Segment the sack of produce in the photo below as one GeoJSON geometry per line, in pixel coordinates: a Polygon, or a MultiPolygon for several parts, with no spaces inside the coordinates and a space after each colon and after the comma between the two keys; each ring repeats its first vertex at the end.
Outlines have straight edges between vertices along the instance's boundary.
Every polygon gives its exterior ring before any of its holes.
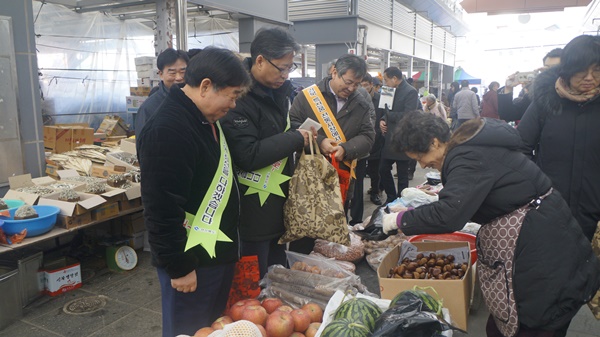
{"type": "Polygon", "coordinates": [[[279,245],[306,237],[317,239],[323,239],[345,245],[350,244],[348,227],[344,210],[337,171],[320,152],[318,145],[311,141],[310,145],[311,153],[306,155],[303,151],[289,185],[289,195],[284,205],[284,223],[286,231],[280,239],[279,245]]]}
{"type": "Polygon", "coordinates": [[[351,233],[350,236],[350,245],[347,246],[319,239],[316,240],[313,250],[327,257],[342,261],[357,262],[363,258],[364,254],[364,245],[362,242],[360,237],[351,233]]]}
{"type": "Polygon", "coordinates": [[[336,265],[344,270],[353,274],[357,273],[356,272],[356,266],[354,263],[346,261],[342,261],[330,258],[327,257],[319,253],[313,251],[308,255],[311,256],[315,256],[323,259],[327,259],[336,265]]]}

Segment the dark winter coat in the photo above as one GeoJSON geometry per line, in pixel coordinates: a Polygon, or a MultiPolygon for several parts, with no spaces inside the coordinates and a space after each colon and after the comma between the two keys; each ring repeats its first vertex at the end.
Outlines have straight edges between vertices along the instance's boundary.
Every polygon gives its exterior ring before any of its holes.
{"type": "Polygon", "coordinates": [[[384,136],[385,138],[385,142],[382,153],[382,159],[401,160],[410,160],[403,152],[398,150],[392,143],[392,136],[397,125],[407,112],[414,111],[421,108],[418,104],[419,103],[418,94],[415,88],[403,80],[396,89],[392,107],[389,107],[389,111],[386,111],[383,118],[386,122],[387,127],[387,131],[384,136]]]}
{"type": "Polygon", "coordinates": [[[384,114],[384,110],[379,108],[378,108],[380,97],[380,93],[375,92],[372,98],[372,102],[374,106],[375,110],[375,114],[376,116],[374,125],[375,131],[375,137],[373,145],[369,154],[368,160],[373,160],[380,159],[384,144],[384,137],[379,126],[384,114]]]}
{"type": "Polygon", "coordinates": [[[502,88],[498,90],[497,100],[498,104],[498,114],[500,119],[507,121],[516,121],[520,120],[527,109],[531,103],[530,94],[521,92],[524,93],[513,100],[513,93],[503,93],[502,88]]]}
{"type": "Polygon", "coordinates": [[[499,119],[498,110],[498,95],[497,91],[493,90],[489,90],[488,92],[483,95],[481,106],[481,116],[484,117],[499,119]]]}
{"type": "Polygon", "coordinates": [[[172,86],[167,97],[155,115],[147,121],[137,141],[137,153],[143,178],[141,185],[145,221],[152,253],[152,262],[154,266],[164,268],[171,278],[178,278],[186,275],[196,268],[236,262],[238,258],[238,247],[239,193],[236,180],[232,181],[232,190],[221,221],[220,228],[233,242],[216,242],[216,258],[210,258],[205,249],[198,245],[184,253],[187,240],[186,231],[183,225],[185,218],[185,212],[196,214],[206,193],[213,193],[208,190],[218,166],[221,151],[219,143],[215,140],[211,126],[196,106],[178,86],[172,86]]]}
{"type": "MultiPolygon", "coordinates": [[[[289,107],[289,95],[293,89],[291,83],[287,80],[280,88],[272,90],[272,97],[268,89],[253,79],[252,89],[247,94],[236,102],[236,107],[230,111],[221,121],[228,142],[235,166],[245,171],[249,172],[269,166],[281,159],[289,158],[282,173],[291,177],[293,173],[293,152],[303,149],[304,137],[296,130],[285,131],[287,123],[287,114],[289,107]]],[[[283,205],[288,196],[289,182],[285,182],[280,185],[286,197],[270,195],[261,207],[258,194],[245,195],[248,187],[240,184],[241,194],[241,210],[240,231],[241,239],[245,241],[261,241],[279,238],[285,231],[283,220],[283,205]]],[[[248,58],[245,65],[250,69],[252,63],[248,58]]]]}
{"type": "MultiPolygon", "coordinates": [[[[341,144],[345,151],[345,155],[344,160],[350,160],[363,158],[368,154],[373,144],[375,133],[369,110],[369,102],[360,94],[355,90],[348,98],[341,110],[336,115],[337,103],[334,95],[330,90],[329,85],[330,77],[324,79],[317,84],[325,100],[335,116],[339,125],[345,136],[346,142],[341,144]]],[[[295,99],[290,110],[290,116],[293,128],[298,128],[308,117],[318,122],[318,120],[309,104],[304,92],[300,92],[295,99]]],[[[317,140],[319,144],[327,137],[322,127],[318,132],[317,136],[317,140]]]]}
{"type": "Polygon", "coordinates": [[[139,135],[145,123],[153,116],[167,96],[169,92],[162,80],[155,91],[153,87],[154,92],[151,92],[149,96],[142,104],[135,115],[135,124],[134,128],[136,135],[139,135]]]}
{"type": "Polygon", "coordinates": [[[531,154],[532,150],[537,148],[535,157],[538,165],[546,175],[550,177],[555,188],[560,191],[583,230],[590,241],[600,217],[600,97],[582,104],[560,98],[555,89],[555,82],[558,77],[557,69],[552,68],[539,75],[534,84],[533,101],[517,128],[523,139],[526,153],[531,154]]]}
{"type": "MultiPolygon", "coordinates": [[[[470,220],[484,225],[495,219],[510,213],[551,189],[551,181],[537,166],[519,151],[521,140],[517,131],[502,121],[493,119],[481,119],[480,125],[454,146],[449,145],[444,160],[441,175],[444,186],[439,195],[439,201],[404,213],[401,219],[400,229],[407,235],[430,233],[447,233],[459,230],[470,220]]],[[[513,275],[514,287],[520,322],[531,328],[555,329],[566,324],[591,297],[600,286],[600,261],[595,257],[590,245],[558,192],[554,192],[543,200],[539,208],[530,210],[524,218],[515,252],[513,275]]],[[[456,142],[453,137],[449,144],[456,142]]]]}

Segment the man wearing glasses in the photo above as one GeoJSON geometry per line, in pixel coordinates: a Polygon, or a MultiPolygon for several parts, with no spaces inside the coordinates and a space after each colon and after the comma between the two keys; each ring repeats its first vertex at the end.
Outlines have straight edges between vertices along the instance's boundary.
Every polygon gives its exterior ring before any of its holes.
{"type": "Polygon", "coordinates": [[[290,72],[294,71],[297,67],[293,60],[300,47],[288,32],[279,28],[259,29],[251,45],[251,57],[246,59],[244,63],[251,74],[253,84],[249,92],[236,102],[237,106],[222,119],[222,124],[238,174],[241,192],[241,213],[240,222],[241,250],[242,256],[258,256],[261,278],[266,274],[268,266],[275,264],[286,265],[285,245],[279,245],[278,241],[285,231],[283,219],[283,207],[288,195],[288,180],[293,171],[293,152],[302,150],[308,143],[309,136],[307,131],[289,129],[289,97],[293,88],[288,78],[290,72]]]}
{"type": "MultiPolygon", "coordinates": [[[[339,163],[340,169],[351,170],[348,165],[356,160],[367,156],[374,141],[375,133],[370,111],[370,101],[357,91],[367,71],[366,61],[358,56],[349,54],[341,57],[337,60],[330,76],[320,81],[316,86],[312,86],[300,92],[294,101],[290,111],[290,116],[293,127],[299,127],[308,117],[315,121],[335,119],[341,130],[336,129],[335,135],[343,134],[344,140],[335,139],[322,128],[317,132],[317,140],[322,153],[327,156],[334,157],[339,163]],[[316,115],[307,96],[316,93],[317,89],[332,116],[320,117],[316,115]]],[[[305,238],[290,243],[290,249],[302,253],[308,254],[314,245],[314,239],[305,238]]],[[[351,181],[346,198],[352,198],[352,194],[354,181],[351,181]]],[[[310,102],[314,102],[317,97],[312,97],[310,102]]]]}
{"type": "Polygon", "coordinates": [[[158,74],[161,79],[160,85],[151,91],[149,96],[140,107],[135,117],[135,134],[139,135],[144,125],[149,118],[153,116],[163,101],[167,96],[170,89],[173,84],[183,84],[185,72],[189,61],[188,55],[185,51],[168,48],[159,54],[157,61],[158,74]]]}

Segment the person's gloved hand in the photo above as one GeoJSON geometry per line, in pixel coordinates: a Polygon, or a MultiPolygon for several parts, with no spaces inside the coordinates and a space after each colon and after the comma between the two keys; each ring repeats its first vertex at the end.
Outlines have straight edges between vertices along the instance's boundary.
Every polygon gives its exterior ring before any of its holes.
{"type": "Polygon", "coordinates": [[[396,230],[398,230],[397,221],[396,223],[398,214],[393,212],[388,214],[383,215],[382,223],[383,225],[383,231],[386,235],[387,234],[391,231],[396,230]]]}

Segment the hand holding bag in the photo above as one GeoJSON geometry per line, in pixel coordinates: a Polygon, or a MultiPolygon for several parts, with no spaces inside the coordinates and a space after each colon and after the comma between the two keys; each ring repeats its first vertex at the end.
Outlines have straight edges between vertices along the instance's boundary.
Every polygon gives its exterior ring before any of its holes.
{"type": "Polygon", "coordinates": [[[319,147],[311,136],[310,154],[302,153],[295,171],[290,181],[289,188],[289,196],[284,205],[284,223],[286,231],[280,239],[279,244],[290,242],[305,237],[328,240],[328,241],[345,245],[350,245],[349,232],[344,211],[337,171],[320,152],[319,147]]]}

